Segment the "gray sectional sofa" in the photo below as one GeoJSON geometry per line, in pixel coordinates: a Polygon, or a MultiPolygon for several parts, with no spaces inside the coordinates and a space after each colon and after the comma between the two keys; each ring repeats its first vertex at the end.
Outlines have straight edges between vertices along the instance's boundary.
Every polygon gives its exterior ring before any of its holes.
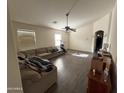
{"type": "MultiPolygon", "coordinates": [[[[39,71],[39,69],[30,65],[25,65],[25,62],[23,61],[21,62],[19,62],[20,69],[22,82],[24,93],[46,93],[44,92],[48,90],[47,89],[51,87],[51,86],[57,82],[57,67],[53,65],[53,69],[51,71],[47,72],[43,71],[39,71]]],[[[58,51],[56,47],[44,47],[46,48],[31,49],[32,50],[20,51],[18,52],[18,56],[24,56],[23,59],[24,57],[29,58],[33,56],[37,56],[44,59],[50,59],[58,56],[64,54],[64,52],[62,51],[58,51]]]]}
{"type": "Polygon", "coordinates": [[[45,59],[52,59],[53,58],[61,55],[65,53],[64,52],[60,50],[57,49],[57,47],[47,47],[43,48],[31,49],[30,50],[20,51],[18,52],[19,56],[20,54],[24,54],[27,58],[33,56],[38,56],[45,59]]]}

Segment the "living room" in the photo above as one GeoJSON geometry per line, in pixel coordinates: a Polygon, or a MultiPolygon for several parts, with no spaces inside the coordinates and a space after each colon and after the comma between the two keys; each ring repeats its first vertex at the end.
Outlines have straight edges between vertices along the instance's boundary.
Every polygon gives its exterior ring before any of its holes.
{"type": "MultiPolygon", "coordinates": [[[[11,93],[36,93],[34,92],[41,93],[84,93],[88,92],[88,93],[92,93],[94,92],[89,92],[88,88],[89,87],[88,82],[88,73],[90,69],[92,63],[92,59],[95,53],[107,46],[106,50],[111,56],[113,63],[113,72],[114,83],[111,83],[112,89],[108,89],[106,93],[110,93],[111,92],[116,93],[116,78],[117,48],[117,17],[116,19],[117,11],[117,6],[115,0],[105,0],[101,1],[97,0],[93,1],[77,0],[68,0],[43,1],[45,0],[37,1],[29,0],[25,1],[9,0],[8,3],[8,20],[9,18],[8,24],[8,28],[11,28],[8,32],[8,60],[11,60],[8,63],[8,87],[12,88],[13,87],[20,88],[20,90],[7,90],[11,93]],[[33,83],[28,85],[27,80],[25,84],[25,79],[23,79],[22,73],[20,70],[18,59],[20,56],[25,58],[36,57],[42,57],[39,59],[45,59],[54,65],[55,69],[52,70],[53,76],[49,76],[41,81],[37,83],[33,83]],[[96,46],[96,36],[102,35],[96,32],[105,32],[102,36],[102,43],[100,48],[96,46]],[[65,28],[67,20],[67,26],[77,29],[69,30],[65,28]],[[63,43],[66,52],[61,49],[60,44],[63,43]],[[44,85],[40,83],[43,81],[44,85]],[[30,89],[26,87],[31,86],[30,89]],[[67,15],[69,10],[69,14],[67,17],[67,15]]],[[[39,74],[35,75],[35,78],[40,78],[39,74]]],[[[33,81],[31,82],[36,82],[33,76],[33,81]]],[[[29,81],[31,77],[28,76],[29,81]]],[[[46,73],[49,74],[50,72],[46,73]]],[[[43,76],[46,77],[48,76],[43,76]]]]}

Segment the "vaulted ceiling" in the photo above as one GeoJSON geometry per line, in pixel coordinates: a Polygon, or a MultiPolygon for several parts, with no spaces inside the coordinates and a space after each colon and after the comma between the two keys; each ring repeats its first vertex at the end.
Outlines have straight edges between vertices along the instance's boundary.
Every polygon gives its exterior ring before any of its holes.
{"type": "MultiPolygon", "coordinates": [[[[13,20],[25,23],[31,24],[44,26],[53,28],[58,29],[60,29],[66,26],[66,17],[65,15],[72,6],[75,1],[76,0],[8,0],[8,4],[10,15],[12,19],[13,20]],[[56,23],[53,22],[56,21],[56,23]]],[[[72,10],[69,17],[69,25],[72,27],[78,27],[89,22],[97,19],[103,16],[107,13],[111,11],[115,2],[115,0],[78,0],[77,4],[76,5],[72,10]]]]}

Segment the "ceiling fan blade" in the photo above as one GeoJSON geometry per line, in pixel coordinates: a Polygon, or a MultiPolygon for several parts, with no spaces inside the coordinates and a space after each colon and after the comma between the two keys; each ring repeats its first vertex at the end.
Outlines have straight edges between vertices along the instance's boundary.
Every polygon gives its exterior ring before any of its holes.
{"type": "Polygon", "coordinates": [[[71,31],[76,32],[76,29],[70,28],[71,31]]]}
{"type": "Polygon", "coordinates": [[[66,32],[69,32],[69,30],[65,28],[61,28],[66,32]]]}
{"type": "Polygon", "coordinates": [[[76,32],[76,29],[70,28],[70,26],[68,26],[68,17],[70,12],[69,11],[66,15],[67,19],[67,26],[65,26],[64,30],[65,28],[66,32],[69,32],[70,30],[74,32],[76,32]]]}

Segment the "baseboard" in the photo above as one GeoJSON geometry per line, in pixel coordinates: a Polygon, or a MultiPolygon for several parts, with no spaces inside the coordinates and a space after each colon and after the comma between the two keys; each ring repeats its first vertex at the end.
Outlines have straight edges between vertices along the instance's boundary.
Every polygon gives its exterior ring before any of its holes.
{"type": "Polygon", "coordinates": [[[82,52],[88,54],[94,54],[92,52],[79,50],[73,49],[66,49],[69,51],[80,52],[82,52]]]}

